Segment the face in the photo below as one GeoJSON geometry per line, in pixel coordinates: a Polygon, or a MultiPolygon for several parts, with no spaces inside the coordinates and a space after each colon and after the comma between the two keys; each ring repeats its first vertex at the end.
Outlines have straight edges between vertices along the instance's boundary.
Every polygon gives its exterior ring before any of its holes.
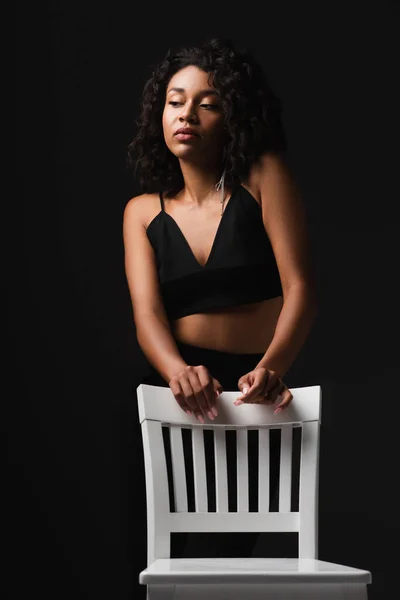
{"type": "Polygon", "coordinates": [[[209,82],[209,74],[194,66],[188,66],[176,73],[170,80],[167,88],[162,120],[164,139],[170,151],[178,158],[216,160],[221,153],[225,137],[224,128],[224,115],[218,93],[209,82]],[[189,128],[192,134],[176,134],[177,130],[182,128],[189,128]]]}

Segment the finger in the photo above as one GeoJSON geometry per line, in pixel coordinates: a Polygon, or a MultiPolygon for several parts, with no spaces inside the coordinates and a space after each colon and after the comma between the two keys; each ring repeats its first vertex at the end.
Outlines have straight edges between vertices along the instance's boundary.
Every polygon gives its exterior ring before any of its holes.
{"type": "Polygon", "coordinates": [[[278,376],[275,372],[270,370],[265,369],[262,378],[262,384],[260,389],[254,402],[259,403],[269,403],[274,402],[279,392],[280,387],[282,386],[282,382],[278,376]]]}
{"type": "Polygon", "coordinates": [[[194,407],[193,412],[196,417],[200,422],[204,423],[204,417],[206,416],[209,409],[208,402],[198,375],[197,371],[193,369],[188,372],[188,376],[190,384],[194,394],[194,407]]]}
{"type": "Polygon", "coordinates": [[[257,378],[249,389],[247,393],[240,396],[235,400],[234,404],[249,403],[253,402],[255,398],[261,394],[264,383],[264,377],[260,375],[257,378]]]}
{"type": "Polygon", "coordinates": [[[247,383],[243,385],[242,390],[242,394],[238,396],[234,402],[234,404],[240,404],[245,402],[247,397],[249,397],[249,395],[253,388],[250,384],[247,383]]]}
{"type": "Polygon", "coordinates": [[[205,366],[200,366],[197,372],[201,387],[205,396],[206,401],[206,405],[204,409],[206,413],[211,420],[214,420],[215,413],[217,412],[216,403],[216,399],[217,397],[214,389],[213,382],[208,370],[205,366]]]}
{"type": "Polygon", "coordinates": [[[278,396],[282,394],[286,389],[286,387],[284,383],[278,378],[275,383],[264,396],[264,401],[267,403],[273,403],[277,400],[278,396]]]}
{"type": "Polygon", "coordinates": [[[199,412],[198,409],[198,405],[196,400],[195,395],[190,379],[190,371],[192,367],[189,365],[187,368],[186,366],[183,375],[182,373],[179,380],[183,393],[184,397],[184,401],[189,410],[195,415],[199,412]]]}
{"type": "Polygon", "coordinates": [[[178,379],[172,379],[169,384],[169,386],[172,392],[173,393],[178,404],[184,412],[185,412],[190,416],[192,416],[192,413],[188,406],[187,407],[185,396],[180,383],[178,379]]]}
{"type": "Polygon", "coordinates": [[[269,370],[268,373],[268,378],[265,384],[263,391],[263,395],[273,397],[269,393],[277,387],[275,386],[280,386],[282,383],[281,379],[278,376],[274,371],[269,370]]]}
{"type": "Polygon", "coordinates": [[[258,403],[265,402],[264,390],[266,386],[265,378],[269,376],[268,372],[257,378],[253,385],[250,389],[248,394],[245,396],[243,401],[246,403],[258,403]]]}
{"type": "Polygon", "coordinates": [[[218,415],[217,399],[222,393],[224,391],[222,386],[219,382],[219,381],[214,378],[212,378],[214,383],[214,387],[215,397],[214,403],[215,403],[212,408],[212,411],[215,417],[219,416],[218,415]]]}
{"type": "Polygon", "coordinates": [[[286,391],[281,395],[282,399],[281,401],[276,407],[274,411],[275,413],[279,408],[279,412],[284,409],[289,405],[293,398],[293,396],[290,391],[287,388],[286,391]]]}
{"type": "Polygon", "coordinates": [[[237,399],[237,400],[242,399],[248,394],[250,387],[251,389],[251,384],[246,381],[246,382],[240,384],[239,389],[241,388],[242,393],[237,399]]]}
{"type": "Polygon", "coordinates": [[[243,394],[246,394],[251,386],[250,382],[246,380],[238,384],[238,389],[242,391],[243,394]]]}

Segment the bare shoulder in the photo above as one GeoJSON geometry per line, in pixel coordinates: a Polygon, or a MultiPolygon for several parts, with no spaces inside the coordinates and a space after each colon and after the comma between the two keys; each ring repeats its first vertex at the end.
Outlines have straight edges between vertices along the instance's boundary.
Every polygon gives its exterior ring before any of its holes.
{"type": "Polygon", "coordinates": [[[283,158],[276,153],[268,152],[264,152],[259,158],[250,168],[247,180],[242,182],[243,187],[245,187],[259,204],[261,208],[263,207],[262,190],[262,184],[265,183],[266,177],[275,174],[279,171],[281,176],[289,178],[289,173],[283,158]]]}
{"type": "Polygon", "coordinates": [[[160,209],[159,195],[156,193],[145,193],[133,197],[129,199],[125,206],[124,213],[124,221],[134,219],[138,219],[145,229],[146,229],[151,220],[160,209]]]}
{"type": "Polygon", "coordinates": [[[257,162],[252,165],[249,175],[249,182],[257,194],[257,198],[261,205],[262,199],[262,188],[267,178],[278,178],[287,185],[294,185],[294,181],[285,159],[281,154],[274,152],[264,152],[259,158],[257,162]]]}

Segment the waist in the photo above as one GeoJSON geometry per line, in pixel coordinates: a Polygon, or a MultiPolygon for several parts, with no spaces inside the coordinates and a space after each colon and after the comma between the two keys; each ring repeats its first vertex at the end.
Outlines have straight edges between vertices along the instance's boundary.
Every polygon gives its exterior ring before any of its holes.
{"type": "Polygon", "coordinates": [[[243,354],[265,353],[273,338],[277,323],[283,304],[282,296],[258,302],[241,305],[236,305],[185,316],[171,321],[171,328],[175,339],[192,346],[198,346],[223,352],[243,354]]]}
{"type": "Polygon", "coordinates": [[[212,348],[207,348],[191,344],[175,339],[178,348],[183,358],[188,357],[207,357],[207,360],[214,362],[219,362],[221,363],[226,360],[237,362],[241,362],[248,359],[252,360],[257,359],[262,357],[264,353],[256,352],[234,352],[212,348]]]}

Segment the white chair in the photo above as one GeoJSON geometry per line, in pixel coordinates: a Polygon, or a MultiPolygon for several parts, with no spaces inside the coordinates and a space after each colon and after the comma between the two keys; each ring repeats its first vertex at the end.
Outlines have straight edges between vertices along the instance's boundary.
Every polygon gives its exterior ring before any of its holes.
{"type": "Polygon", "coordinates": [[[319,443],[321,412],[321,386],[314,386],[291,389],[294,398],[288,408],[275,416],[271,406],[253,404],[234,406],[233,401],[240,395],[239,391],[224,391],[217,400],[219,416],[213,421],[207,420],[204,425],[182,411],[169,388],[143,384],[136,388],[144,451],[147,506],[147,568],[139,573],[139,582],[147,587],[147,600],[368,600],[367,586],[372,580],[370,571],[318,560],[318,497],[319,443]],[[170,558],[170,533],[175,532],[208,532],[298,532],[298,558],[170,558]],[[258,428],[259,447],[258,512],[249,512],[248,499],[247,431],[258,428]],[[281,445],[279,483],[279,512],[269,512],[269,433],[272,428],[281,430],[281,445]],[[225,433],[226,429],[235,429],[237,437],[237,512],[228,512],[227,467],[225,433]],[[215,458],[216,512],[208,512],[203,428],[213,429],[215,458]],[[188,508],[182,435],[181,428],[190,428],[192,432],[193,466],[196,512],[188,512],[188,508]],[[301,427],[301,448],[299,474],[299,512],[291,512],[292,458],[293,428],[301,427]],[[161,427],[169,428],[175,512],[170,511],[167,464],[161,427]]]}

